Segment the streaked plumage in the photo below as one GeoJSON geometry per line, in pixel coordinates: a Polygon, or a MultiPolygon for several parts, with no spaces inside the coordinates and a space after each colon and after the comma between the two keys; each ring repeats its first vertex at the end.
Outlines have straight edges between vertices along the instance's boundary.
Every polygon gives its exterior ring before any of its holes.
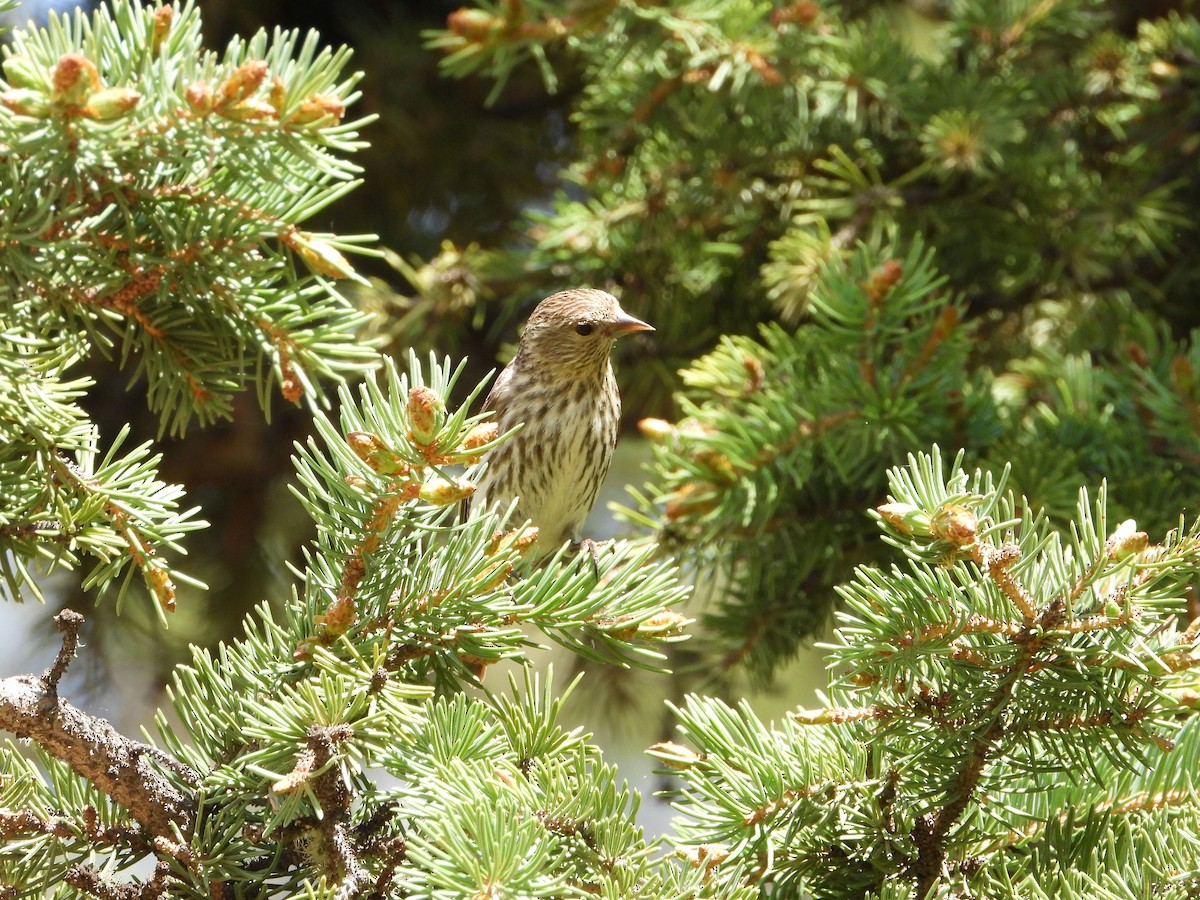
{"type": "Polygon", "coordinates": [[[592,289],[575,289],[555,294],[540,302],[529,319],[515,357],[497,378],[483,408],[495,410],[501,432],[524,422],[524,429],[488,455],[487,468],[472,499],[473,506],[496,504],[503,508],[520,496],[513,521],[531,520],[539,529],[538,556],[556,551],[566,541],[577,541],[606,474],[617,439],[620,414],[620,398],[610,360],[612,346],[620,335],[654,328],[624,312],[616,299],[606,292],[592,289]]]}

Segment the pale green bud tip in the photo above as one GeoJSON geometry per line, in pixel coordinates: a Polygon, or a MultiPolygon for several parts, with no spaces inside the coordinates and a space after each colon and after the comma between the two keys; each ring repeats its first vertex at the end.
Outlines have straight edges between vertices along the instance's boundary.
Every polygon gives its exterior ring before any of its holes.
{"type": "Polygon", "coordinates": [[[895,530],[903,534],[910,535],[916,533],[929,534],[931,518],[924,510],[912,504],[897,502],[889,502],[876,508],[877,513],[885,523],[895,530]]]}
{"type": "Polygon", "coordinates": [[[12,87],[43,91],[47,91],[50,87],[50,81],[47,71],[27,57],[19,55],[14,55],[3,61],[3,70],[6,78],[12,87]]]}
{"type": "Polygon", "coordinates": [[[1121,523],[1106,542],[1106,547],[1110,558],[1117,560],[1124,559],[1132,555],[1140,553],[1146,549],[1149,544],[1147,532],[1138,531],[1136,521],[1130,518],[1121,523]]]}
{"type": "Polygon", "coordinates": [[[353,268],[343,255],[326,241],[305,232],[295,231],[283,238],[298,254],[310,269],[320,275],[336,279],[350,277],[353,273],[353,268]]]}
{"type": "Polygon", "coordinates": [[[475,485],[464,480],[453,482],[439,477],[435,477],[424,483],[420,489],[419,496],[421,500],[434,506],[448,506],[466,499],[474,493],[476,489],[475,485]]]}
{"type": "Polygon", "coordinates": [[[134,109],[140,101],[142,94],[130,88],[114,87],[99,91],[91,96],[82,111],[85,116],[98,120],[110,120],[122,117],[134,109]]]}
{"type": "Polygon", "coordinates": [[[690,748],[670,741],[661,741],[650,746],[646,752],[670,768],[678,770],[688,770],[704,760],[703,756],[690,748]]]}
{"type": "Polygon", "coordinates": [[[661,442],[671,435],[674,429],[670,422],[660,418],[651,418],[640,419],[638,423],[638,428],[641,434],[648,439],[655,442],[661,442]]]}
{"type": "Polygon", "coordinates": [[[0,104],[17,115],[35,118],[44,118],[50,114],[50,104],[45,94],[40,91],[22,88],[7,90],[0,95],[0,104]]]}

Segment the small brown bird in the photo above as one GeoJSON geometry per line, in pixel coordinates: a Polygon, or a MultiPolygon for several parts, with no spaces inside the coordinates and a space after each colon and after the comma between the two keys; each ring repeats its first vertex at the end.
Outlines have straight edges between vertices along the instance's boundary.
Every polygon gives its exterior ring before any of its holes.
{"type": "Polygon", "coordinates": [[[512,521],[515,525],[528,518],[539,529],[537,556],[555,553],[565,541],[580,542],[582,525],[594,505],[617,440],[621,402],[609,354],[618,336],[655,329],[624,312],[613,295],[595,289],[572,289],[542,299],[530,317],[514,358],[499,375],[483,406],[494,411],[501,433],[523,422],[523,429],[489,454],[487,468],[471,501],[476,508],[496,504],[502,509],[519,497],[512,521]]]}

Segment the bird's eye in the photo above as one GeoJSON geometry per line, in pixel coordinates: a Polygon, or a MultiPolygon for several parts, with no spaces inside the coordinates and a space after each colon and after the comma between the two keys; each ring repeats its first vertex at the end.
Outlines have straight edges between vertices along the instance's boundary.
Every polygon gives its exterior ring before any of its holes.
{"type": "Polygon", "coordinates": [[[575,328],[576,333],[582,336],[588,336],[593,332],[594,326],[589,323],[579,323],[575,328]]]}

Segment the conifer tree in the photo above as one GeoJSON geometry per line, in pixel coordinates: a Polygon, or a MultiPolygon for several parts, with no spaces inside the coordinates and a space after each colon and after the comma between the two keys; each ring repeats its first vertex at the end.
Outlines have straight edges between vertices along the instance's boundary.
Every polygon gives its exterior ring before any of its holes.
{"type": "MultiPolygon", "coordinates": [[[[536,566],[526,558],[534,534],[499,511],[456,512],[471,483],[454,467],[480,462],[505,436],[471,407],[487,384],[461,385],[463,366],[435,357],[380,362],[357,338],[363,321],[333,282],[356,277],[343,252],[367,241],[302,231],[306,216],[354,185],[358,123],[343,119],[355,91],[345,55],[288,31],[233,42],[222,56],[201,47],[197,9],[115,3],[14,36],[0,92],[0,236],[5,249],[0,310],[0,530],[8,601],[35,589],[39,566],[82,567],[104,602],[121,602],[137,575],[167,618],[182,537],[202,526],[177,489],[158,478],[152,447],[123,451],[79,410],[81,357],[110,351],[137,374],[166,434],[220,418],[242,384],[312,404],[315,436],[295,448],[296,492],[317,531],[282,610],[260,607],[240,640],[201,650],[175,672],[155,728],[134,740],[58,695],[78,642],[78,614],[59,614],[63,648],[45,674],[0,677],[0,727],[25,740],[0,747],[0,897],[613,897],[1193,897],[1200,874],[1194,770],[1200,528],[1177,517],[1195,498],[1197,342],[1174,337],[1164,317],[1195,275],[1184,232],[1194,107],[1200,26],[1184,16],[1146,24],[1136,41],[1106,30],[1103,6],[1082,2],[954,3],[941,35],[954,52],[917,55],[862,5],[600,2],[571,8],[527,0],[458,11],[435,42],[502,77],[525,58],[581,70],[579,195],[542,214],[528,260],[531,286],[562,266],[660,305],[664,359],[709,351],[684,371],[678,418],[644,425],[658,441],[652,479],[629,516],[657,526],[659,540],[618,540],[595,557],[565,548],[536,566]],[[537,634],[597,661],[660,670],[667,647],[688,632],[679,559],[712,595],[705,652],[770,673],[839,597],[828,700],[766,724],[747,706],[695,694],[674,707],[679,737],[651,748],[675,781],[680,821],[662,846],[636,824],[638,800],[584,732],[560,724],[562,693],[528,671],[500,685],[490,667],[529,660],[537,634]],[[322,378],[338,383],[336,412],[324,411],[322,378]],[[1127,66],[1102,85],[1091,59],[1127,66]],[[1049,233],[1063,256],[1038,255],[1049,233]],[[1148,142],[1169,133],[1175,154],[1148,142]]],[[[488,277],[513,277],[513,257],[449,250],[488,277]]]]}
{"type": "Polygon", "coordinates": [[[642,364],[627,366],[626,405],[654,415],[642,427],[658,444],[646,482],[626,512],[709,584],[702,670],[739,672],[766,681],[827,623],[849,564],[881,557],[862,509],[879,503],[885,469],[935,442],[967,450],[970,464],[1010,468],[1010,485],[1062,525],[1073,517],[1077,489],[1108,477],[1113,507],[1161,534],[1182,508],[1200,503],[1196,327],[1200,256],[1194,253],[1200,148],[1200,22],[1181,11],[1153,17],[1143,5],[1101,0],[965,0],[936,4],[839,2],[691,0],[667,4],[525,0],[459,9],[430,40],[450,74],[486,73],[500,90],[523,65],[540,68],[549,90],[571,90],[577,148],[557,202],[528,216],[525,244],[508,248],[452,248],[412,274],[424,302],[449,303],[446,266],[478,296],[494,278],[521,304],[565,272],[619,291],[625,305],[656,325],[653,345],[626,349],[642,364]],[[662,408],[663,386],[677,389],[672,410],[662,408]]]}

